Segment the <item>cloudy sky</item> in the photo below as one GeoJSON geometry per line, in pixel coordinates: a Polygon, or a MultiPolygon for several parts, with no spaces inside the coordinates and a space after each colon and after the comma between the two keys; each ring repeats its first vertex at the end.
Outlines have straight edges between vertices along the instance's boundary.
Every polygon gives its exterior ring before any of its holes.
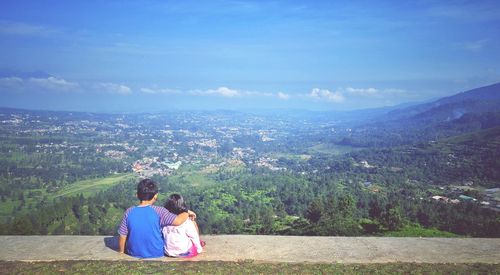
{"type": "Polygon", "coordinates": [[[207,1],[20,1],[1,0],[0,5],[0,107],[117,112],[127,112],[187,109],[270,109],[343,110],[385,106],[437,98],[500,81],[500,1],[207,1]]]}

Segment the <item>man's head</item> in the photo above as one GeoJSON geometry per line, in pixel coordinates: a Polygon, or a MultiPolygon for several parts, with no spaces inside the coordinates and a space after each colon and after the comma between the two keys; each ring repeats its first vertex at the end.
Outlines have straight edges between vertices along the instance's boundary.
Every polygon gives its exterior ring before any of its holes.
{"type": "Polygon", "coordinates": [[[154,197],[158,192],[158,188],[157,183],[150,179],[143,179],[138,183],[137,190],[137,196],[139,200],[144,201],[149,201],[153,199],[154,197]]]}

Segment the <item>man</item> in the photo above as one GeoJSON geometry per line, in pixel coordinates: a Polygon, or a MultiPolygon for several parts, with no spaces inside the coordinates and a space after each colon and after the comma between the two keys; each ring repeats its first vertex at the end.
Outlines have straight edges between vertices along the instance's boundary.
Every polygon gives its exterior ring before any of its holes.
{"type": "Polygon", "coordinates": [[[139,205],[128,208],[125,212],[118,231],[119,235],[119,253],[125,253],[125,245],[129,255],[140,258],[154,258],[164,256],[163,243],[161,228],[168,225],[181,225],[190,217],[195,218],[196,214],[191,211],[185,212],[178,215],[171,213],[165,208],[153,205],[158,196],[158,186],[152,179],[143,179],[138,183],[137,190],[137,196],[140,202],[139,205]]]}

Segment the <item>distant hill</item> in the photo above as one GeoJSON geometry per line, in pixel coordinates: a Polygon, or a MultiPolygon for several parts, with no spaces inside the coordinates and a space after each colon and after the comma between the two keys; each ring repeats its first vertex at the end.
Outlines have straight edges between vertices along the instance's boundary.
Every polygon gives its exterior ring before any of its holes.
{"type": "Polygon", "coordinates": [[[433,121],[448,121],[459,118],[466,113],[475,113],[477,114],[491,112],[496,112],[500,110],[500,83],[495,84],[459,93],[453,96],[445,97],[429,103],[421,104],[391,111],[387,115],[388,119],[393,120],[408,119],[426,121],[430,119],[433,121]]]}
{"type": "Polygon", "coordinates": [[[392,148],[374,149],[367,151],[352,152],[349,155],[358,161],[364,160],[378,168],[382,174],[384,170],[390,176],[394,171],[394,167],[402,167],[409,178],[424,182],[436,184],[458,184],[466,182],[481,182],[484,186],[496,187],[500,181],[500,161],[498,157],[500,153],[500,127],[487,129],[443,139],[436,142],[430,142],[413,145],[409,145],[392,148]]]}
{"type": "Polygon", "coordinates": [[[495,84],[459,93],[455,95],[443,98],[427,103],[410,106],[388,111],[385,115],[379,116],[375,120],[358,127],[349,138],[350,145],[366,147],[377,146],[393,146],[436,140],[490,128],[500,126],[500,83],[495,84]]]}

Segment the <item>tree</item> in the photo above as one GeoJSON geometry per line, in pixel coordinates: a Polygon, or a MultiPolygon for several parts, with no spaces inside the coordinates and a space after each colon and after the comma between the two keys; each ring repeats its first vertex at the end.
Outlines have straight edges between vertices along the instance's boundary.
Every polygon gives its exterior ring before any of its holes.
{"type": "Polygon", "coordinates": [[[375,219],[380,219],[382,212],[383,211],[380,205],[378,200],[374,199],[369,202],[369,214],[370,218],[375,219]]]}
{"type": "Polygon", "coordinates": [[[84,222],[80,227],[80,234],[85,235],[91,235],[95,234],[95,233],[91,224],[87,222],[84,222]]]}
{"type": "Polygon", "coordinates": [[[265,207],[267,208],[262,208],[260,211],[260,228],[259,228],[257,233],[260,234],[269,234],[272,232],[272,228],[274,220],[272,209],[265,207]]]}
{"type": "Polygon", "coordinates": [[[306,215],[305,215],[308,220],[313,223],[317,223],[320,219],[323,211],[324,211],[322,203],[316,200],[309,205],[309,206],[306,212],[306,215]]]}
{"type": "Polygon", "coordinates": [[[429,215],[421,209],[420,208],[417,212],[417,219],[420,224],[425,227],[429,227],[431,224],[429,215]]]}
{"type": "Polygon", "coordinates": [[[65,228],[66,226],[64,221],[60,223],[59,226],[56,227],[53,232],[54,235],[64,235],[65,233],[65,228]]]}
{"type": "Polygon", "coordinates": [[[24,216],[22,216],[15,219],[11,228],[11,234],[20,235],[31,235],[37,233],[33,231],[32,227],[33,227],[29,218],[30,217],[24,216]]]}
{"type": "Polygon", "coordinates": [[[400,207],[396,205],[388,204],[386,207],[385,211],[382,215],[382,223],[388,230],[393,231],[400,229],[404,224],[404,219],[402,215],[401,209],[400,207]]]}

